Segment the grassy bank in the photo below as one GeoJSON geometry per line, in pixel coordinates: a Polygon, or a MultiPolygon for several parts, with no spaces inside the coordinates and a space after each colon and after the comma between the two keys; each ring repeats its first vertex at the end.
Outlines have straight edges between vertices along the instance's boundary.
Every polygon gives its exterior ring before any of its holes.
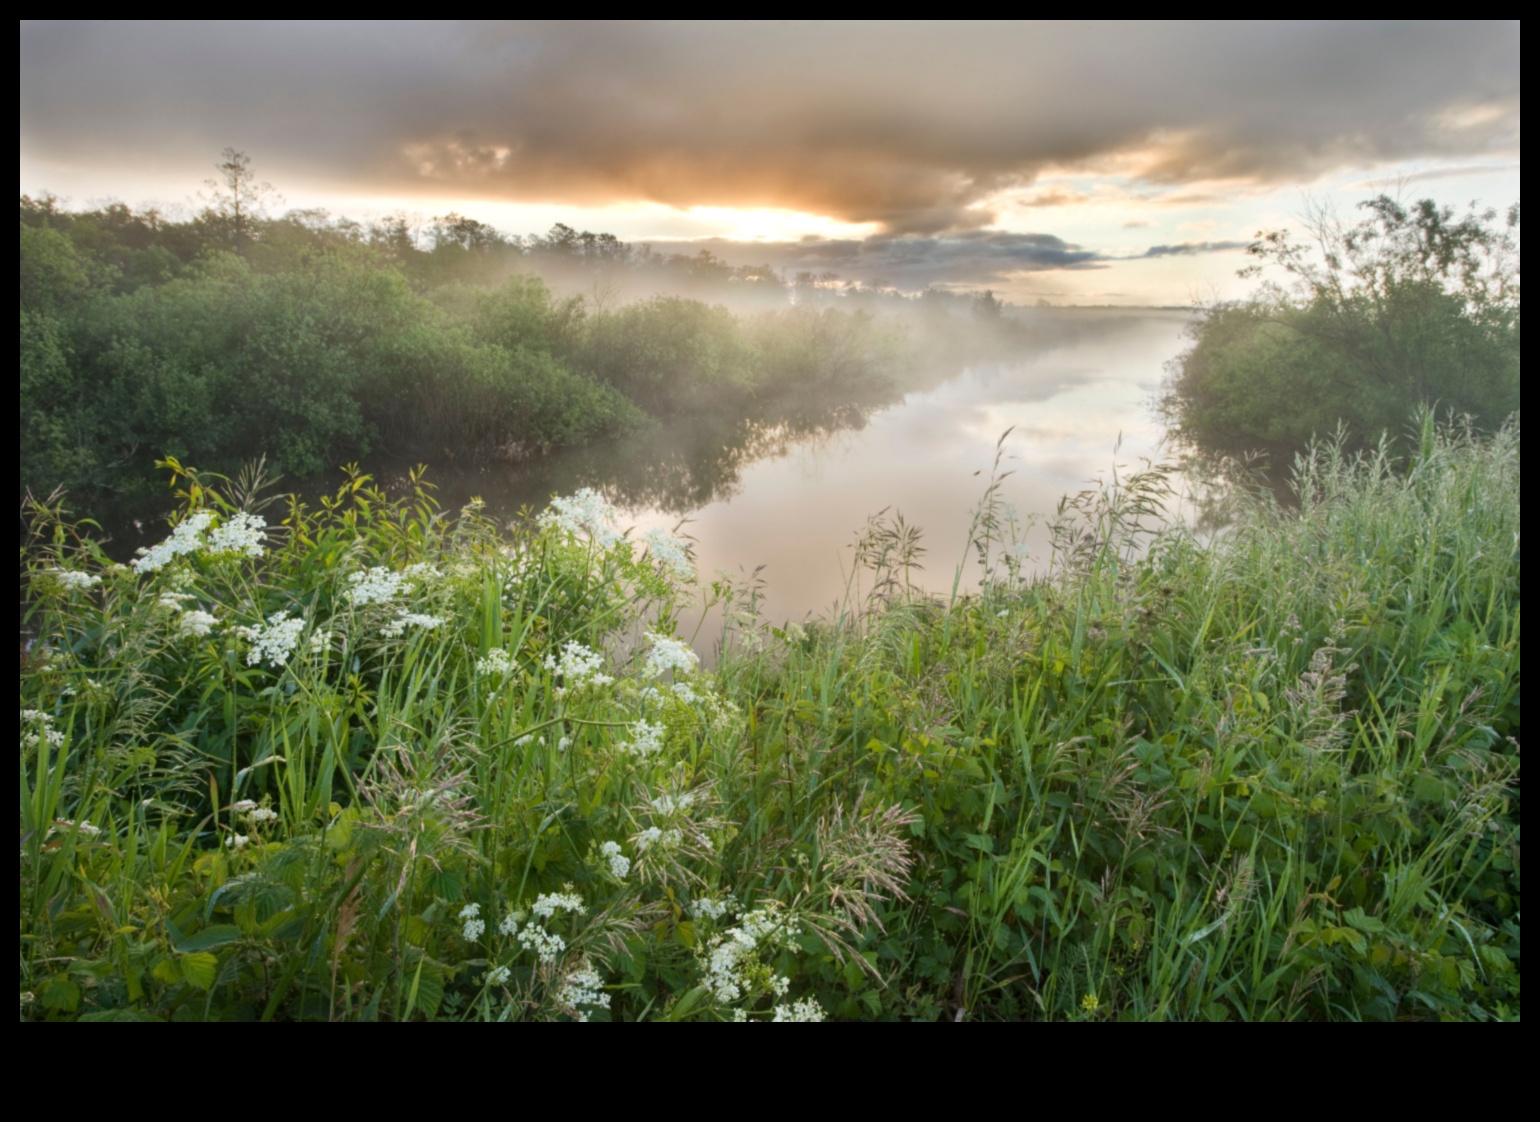
{"type": "Polygon", "coordinates": [[[878,523],[865,538],[863,584],[848,616],[803,629],[765,627],[731,586],[703,590],[731,601],[720,669],[708,674],[672,630],[680,606],[702,594],[681,541],[620,537],[596,495],[572,496],[506,534],[469,509],[445,518],[427,494],[393,505],[358,479],[319,509],[261,507],[251,487],[180,474],[185,515],[163,548],[116,567],[54,511],[40,510],[28,555],[37,639],[21,670],[21,1015],[38,1019],[1511,1019],[1519,1010],[1519,432],[1516,424],[1487,442],[1429,427],[1412,465],[1321,454],[1301,467],[1299,511],[1251,503],[1216,544],[1150,526],[1164,497],[1158,472],[1067,502],[1055,522],[1056,554],[1047,580],[1023,580],[996,490],[985,493],[970,545],[992,563],[987,583],[940,604],[906,595],[912,541],[878,523]]]}

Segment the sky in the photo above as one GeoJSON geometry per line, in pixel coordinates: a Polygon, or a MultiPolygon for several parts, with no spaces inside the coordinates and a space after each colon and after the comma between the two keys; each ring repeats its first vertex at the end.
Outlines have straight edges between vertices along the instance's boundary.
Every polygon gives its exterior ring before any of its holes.
{"type": "Polygon", "coordinates": [[[192,214],[225,146],[241,150],[284,200],[272,209],[319,207],[358,219],[464,213],[512,234],[545,232],[556,221],[676,253],[706,248],[735,263],[763,263],[915,291],[929,284],[1056,304],[1183,304],[1242,295],[1243,248],[1259,231],[1298,226],[1308,207],[1326,206],[1351,219],[1355,205],[1381,192],[1503,208],[1519,199],[1519,21],[971,22],[759,21],[22,21],[20,31],[20,193],[54,193],[76,208],[114,201],[192,214]]]}

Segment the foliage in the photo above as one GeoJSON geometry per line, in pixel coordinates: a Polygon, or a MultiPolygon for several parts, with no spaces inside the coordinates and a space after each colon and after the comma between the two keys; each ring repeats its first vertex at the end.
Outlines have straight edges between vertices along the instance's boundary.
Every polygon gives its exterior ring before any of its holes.
{"type": "Polygon", "coordinates": [[[1027,580],[997,487],[985,492],[968,548],[986,561],[984,585],[942,604],[908,594],[920,540],[896,517],[873,520],[861,540],[874,591],[812,627],[764,628],[750,587],[713,586],[731,628],[717,673],[704,672],[671,623],[695,587],[684,542],[623,537],[597,495],[580,492],[502,537],[471,508],[447,518],[424,485],[393,503],[359,475],[315,510],[290,503],[281,525],[265,526],[261,479],[204,477],[169,461],[183,504],[170,538],[130,567],[108,564],[85,526],[38,505],[25,558],[34,641],[21,666],[21,1015],[41,1019],[1240,1019],[1516,1019],[1519,1011],[1519,429],[1485,440],[1426,422],[1410,467],[1324,445],[1298,463],[1296,512],[1258,497],[1207,547],[1182,528],[1152,529],[1167,477],[1159,471],[1068,499],[1053,522],[1057,548],[1049,579],[1027,580]]]}
{"type": "Polygon", "coordinates": [[[1285,464],[1315,436],[1329,434],[1345,423],[1354,448],[1372,447],[1384,431],[1399,439],[1417,406],[1429,405],[1471,418],[1481,430],[1492,431],[1519,408],[1520,306],[1517,203],[1499,223],[1495,212],[1470,212],[1461,217],[1427,199],[1408,208],[1383,195],[1362,205],[1367,215],[1351,226],[1320,210],[1308,216],[1316,250],[1295,243],[1284,230],[1261,235],[1248,249],[1254,260],[1242,276],[1276,266],[1292,281],[1287,287],[1269,282],[1253,300],[1211,306],[1193,328],[1193,346],[1175,361],[1160,405],[1178,438],[1200,453],[1234,456],[1260,450],[1285,464]]]}

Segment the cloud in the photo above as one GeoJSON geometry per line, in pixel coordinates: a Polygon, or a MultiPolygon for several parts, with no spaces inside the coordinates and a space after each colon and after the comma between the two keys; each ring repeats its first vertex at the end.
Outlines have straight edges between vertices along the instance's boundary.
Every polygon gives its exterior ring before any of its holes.
{"type": "Polygon", "coordinates": [[[1490,164],[1467,164],[1425,169],[1401,175],[1368,179],[1348,185],[1352,189],[1391,190],[1417,182],[1434,181],[1449,178],[1461,178],[1492,174],[1509,174],[1517,172],[1520,166],[1517,162],[1490,164]]]}
{"type": "Polygon", "coordinates": [[[1175,256],[1187,256],[1223,252],[1229,252],[1246,248],[1249,243],[1242,241],[1202,241],[1152,246],[1138,256],[1142,258],[1157,258],[1175,256]]]}
{"type": "Polygon", "coordinates": [[[719,239],[653,245],[660,252],[696,253],[703,248],[734,264],[765,264],[789,272],[835,273],[842,279],[889,285],[910,292],[932,285],[985,286],[1030,273],[1109,268],[1103,255],[1050,234],[966,231],[942,236],[918,235],[856,239],[805,238],[795,242],[742,244],[719,239]]]}
{"type": "Polygon", "coordinates": [[[1421,158],[1483,158],[1518,149],[1520,79],[1518,22],[1101,23],[780,21],[38,22],[20,27],[20,117],[22,156],[56,168],[114,161],[204,168],[225,144],[242,148],[275,184],[300,177],[335,188],[575,204],[646,200],[667,204],[790,208],[914,235],[980,229],[991,222],[990,199],[1029,187],[1043,171],[1116,166],[1136,180],[1163,187],[1216,179],[1255,183],[1303,182],[1331,169],[1421,158]]]}

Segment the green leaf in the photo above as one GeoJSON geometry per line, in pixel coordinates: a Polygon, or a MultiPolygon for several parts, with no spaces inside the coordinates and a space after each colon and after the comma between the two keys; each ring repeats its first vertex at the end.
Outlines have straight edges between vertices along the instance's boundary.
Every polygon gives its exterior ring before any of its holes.
{"type": "Polygon", "coordinates": [[[183,936],[168,922],[172,945],[179,952],[187,953],[209,950],[241,938],[241,931],[236,926],[227,924],[211,925],[189,936],[183,936]]]}
{"type": "Polygon", "coordinates": [[[54,975],[42,988],[39,999],[43,1007],[51,1010],[71,1012],[78,1007],[81,997],[80,987],[66,975],[54,975]]]}
{"type": "Polygon", "coordinates": [[[206,991],[212,987],[218,970],[218,958],[207,950],[184,955],[180,961],[181,969],[187,982],[197,988],[206,991]]]}

